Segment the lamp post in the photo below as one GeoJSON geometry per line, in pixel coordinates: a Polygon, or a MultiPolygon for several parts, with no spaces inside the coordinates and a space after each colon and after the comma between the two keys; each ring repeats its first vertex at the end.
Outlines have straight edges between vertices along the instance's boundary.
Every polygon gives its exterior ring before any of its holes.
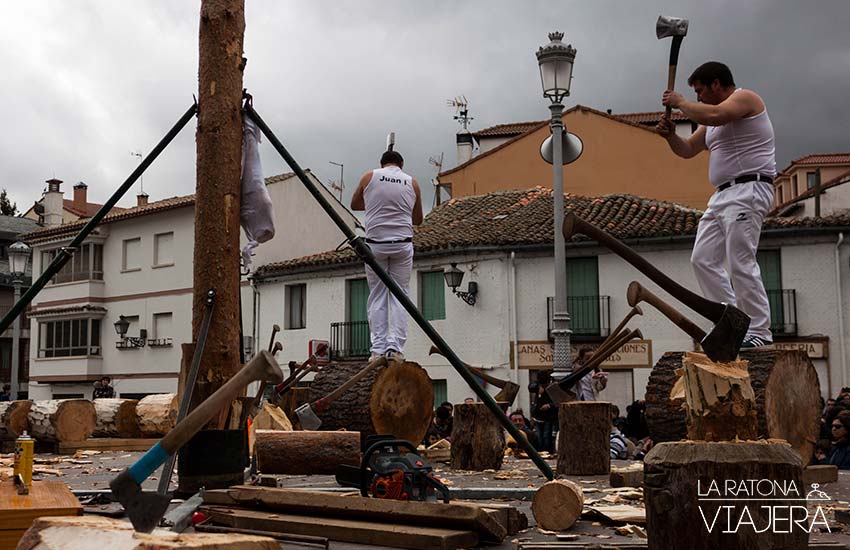
{"type": "MultiPolygon", "coordinates": [[[[9,247],[9,257],[10,269],[14,291],[14,303],[17,303],[21,296],[21,286],[26,273],[27,264],[31,254],[31,248],[23,242],[19,241],[9,247]]],[[[12,360],[11,365],[11,398],[14,400],[18,398],[19,388],[19,365],[20,325],[21,313],[15,317],[13,324],[12,360]]]]}
{"type": "Polygon", "coordinates": [[[554,358],[553,369],[556,374],[565,374],[571,370],[570,335],[570,319],[567,304],[565,239],[562,230],[564,214],[563,161],[563,98],[568,96],[576,50],[569,45],[562,44],[563,33],[553,32],[548,35],[550,41],[547,45],[540,47],[536,53],[540,71],[544,97],[549,98],[551,117],[550,126],[552,134],[553,158],[554,253],[555,273],[555,305],[553,315],[554,358]]]}

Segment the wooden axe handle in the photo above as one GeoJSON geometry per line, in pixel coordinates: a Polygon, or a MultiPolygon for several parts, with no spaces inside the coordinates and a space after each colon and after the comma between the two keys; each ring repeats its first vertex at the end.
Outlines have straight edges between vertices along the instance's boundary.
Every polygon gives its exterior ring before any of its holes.
{"type": "Polygon", "coordinates": [[[633,306],[641,302],[645,302],[653,306],[669,319],[673,323],[690,336],[700,342],[705,338],[706,333],[681,313],[645,288],[640,283],[633,281],[629,286],[627,292],[627,300],[629,304],[633,306]]]}
{"type": "Polygon", "coordinates": [[[335,390],[320,399],[316,400],[315,404],[321,403],[320,408],[324,409],[372,371],[380,366],[385,366],[387,363],[387,359],[381,356],[368,363],[366,366],[335,390]]]}
{"type": "MultiPolygon", "coordinates": [[[[466,363],[463,364],[477,376],[496,387],[503,389],[508,381],[492,376],[482,369],[470,365],[466,363]]],[[[429,355],[437,354],[442,355],[438,348],[436,346],[432,345],[429,352],[429,355]]]]}
{"type": "Polygon", "coordinates": [[[630,340],[636,338],[643,338],[640,329],[622,331],[605,349],[598,348],[587,364],[583,365],[578,370],[571,373],[564,379],[557,383],[562,390],[569,390],[582,378],[597,367],[615,351],[630,340]]]}
{"type": "MultiPolygon", "coordinates": [[[[684,37],[676,35],[678,36],[673,36],[670,55],[668,71],[668,80],[667,89],[674,90],[679,52],[682,41],[684,37]]],[[[666,115],[669,119],[672,113],[672,106],[666,106],[666,115]]]]}

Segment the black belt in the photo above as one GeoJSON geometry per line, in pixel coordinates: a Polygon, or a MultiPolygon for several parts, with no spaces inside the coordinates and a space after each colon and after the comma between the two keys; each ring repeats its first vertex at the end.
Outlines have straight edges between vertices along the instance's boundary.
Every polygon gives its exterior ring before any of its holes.
{"type": "Polygon", "coordinates": [[[365,241],[370,244],[390,244],[411,243],[413,238],[399,239],[401,240],[380,241],[367,238],[366,237],[365,241]]]}
{"type": "Polygon", "coordinates": [[[760,174],[745,174],[734,179],[723,183],[717,187],[717,191],[722,191],[729,188],[733,185],[755,181],[760,181],[772,184],[774,180],[773,177],[760,174]]]}

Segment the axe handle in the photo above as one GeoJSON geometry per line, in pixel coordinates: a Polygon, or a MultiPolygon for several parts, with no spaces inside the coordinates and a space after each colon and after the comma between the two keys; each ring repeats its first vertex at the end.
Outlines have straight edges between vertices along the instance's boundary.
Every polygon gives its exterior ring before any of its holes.
{"type": "Polygon", "coordinates": [[[637,330],[621,332],[614,341],[612,341],[606,349],[599,348],[587,363],[577,370],[573,372],[561,381],[555,383],[563,390],[568,391],[582,378],[597,367],[615,351],[630,340],[642,334],[637,330]]]}
{"type": "Polygon", "coordinates": [[[625,244],[604,231],[581,219],[573,212],[568,212],[564,219],[563,232],[567,243],[575,233],[584,234],[618,255],[679,301],[709,320],[715,323],[722,317],[725,308],[723,304],[711,301],[685,288],[663,273],[625,244]]]}
{"type": "Polygon", "coordinates": [[[626,325],[635,315],[641,314],[643,313],[633,306],[629,312],[611,333],[608,338],[612,335],[617,335],[620,331],[624,329],[626,325]]]}
{"type": "Polygon", "coordinates": [[[304,378],[308,374],[318,369],[318,365],[315,361],[315,356],[312,356],[311,359],[302,364],[301,368],[293,378],[277,386],[275,391],[279,395],[283,394],[294,386],[304,378]]]}
{"type": "MultiPolygon", "coordinates": [[[[681,44],[684,37],[682,36],[673,36],[670,53],[668,73],[668,79],[667,90],[674,90],[677,69],[678,59],[681,44]]],[[[666,116],[669,118],[672,112],[672,106],[666,106],[666,116]]]]}
{"type": "MultiPolygon", "coordinates": [[[[477,376],[496,387],[503,389],[508,381],[494,377],[482,369],[470,365],[466,363],[463,364],[477,376]]],[[[437,347],[432,345],[429,355],[437,354],[442,355],[437,347]]]]}
{"type": "Polygon", "coordinates": [[[646,302],[654,307],[678,327],[694,339],[700,342],[705,338],[706,334],[704,331],[677,310],[650,291],[645,288],[637,282],[632,282],[629,287],[629,291],[628,300],[631,305],[635,305],[640,301],[646,302]]]}
{"type": "Polygon", "coordinates": [[[311,404],[311,408],[317,408],[323,410],[373,370],[380,366],[385,366],[388,360],[382,355],[366,365],[366,366],[335,390],[311,404]]]}

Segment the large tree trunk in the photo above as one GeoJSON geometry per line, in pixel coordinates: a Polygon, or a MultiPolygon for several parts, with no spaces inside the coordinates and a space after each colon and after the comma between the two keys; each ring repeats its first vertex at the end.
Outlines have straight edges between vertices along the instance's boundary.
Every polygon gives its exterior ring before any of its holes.
{"type": "MultiPolygon", "coordinates": [[[[741,351],[739,358],[747,361],[751,384],[755,395],[759,437],[785,439],[800,453],[805,465],[809,462],[818,436],[820,423],[820,389],[816,371],[807,355],[802,351],[770,350],[741,351]]],[[[682,400],[669,401],[671,389],[678,378],[674,371],[682,366],[683,352],[671,352],[665,354],[654,367],[647,388],[646,401],[647,405],[646,416],[650,434],[655,442],[680,440],[686,437],[685,413],[681,406],[682,400]]]]}
{"type": "Polygon", "coordinates": [[[503,427],[486,406],[481,403],[459,404],[454,406],[451,447],[451,469],[481,471],[489,469],[500,470],[503,461],[506,443],[503,427]]]}
{"type": "Polygon", "coordinates": [[[93,402],[96,414],[96,426],[93,436],[98,437],[108,437],[129,438],[138,437],[140,433],[136,411],[138,400],[132,399],[115,399],[95,399],[93,402]]]}
{"type": "Polygon", "coordinates": [[[607,402],[578,402],[562,403],[559,412],[559,430],[557,472],[561,474],[574,475],[607,475],[610,470],[610,435],[612,424],[612,412],[611,404],[607,402]]]}
{"type": "Polygon", "coordinates": [[[144,437],[156,437],[163,436],[174,427],[177,417],[178,407],[177,394],[171,393],[167,394],[157,394],[146,396],[136,404],[136,412],[139,430],[144,437]]]}
{"type": "Polygon", "coordinates": [[[360,452],[360,436],[359,432],[343,431],[282,431],[261,429],[256,431],[254,450],[260,472],[268,474],[315,475],[334,475],[339,465],[359,466],[361,461],[360,452]]]}
{"type": "Polygon", "coordinates": [[[64,442],[81,441],[90,438],[95,428],[96,420],[95,410],[91,401],[80,399],[67,399],[63,400],[54,400],[34,401],[29,412],[29,422],[33,437],[39,441],[54,442],[64,442]]]}
{"type": "Polygon", "coordinates": [[[32,402],[24,400],[18,400],[7,402],[0,402],[0,440],[13,440],[20,436],[23,432],[29,430],[28,416],[32,402]]]}
{"type": "MultiPolygon", "coordinates": [[[[322,422],[322,430],[346,430],[360,432],[363,437],[377,433],[372,422],[370,404],[371,390],[379,372],[388,367],[382,366],[373,370],[335,401],[331,405],[327,410],[317,413],[322,422]]],[[[310,386],[310,402],[314,401],[330,393],[366,366],[365,362],[348,362],[328,365],[318,372],[310,386]]]]}
{"type": "Polygon", "coordinates": [[[560,531],[568,529],[573,526],[581,514],[584,501],[583,492],[580,486],[571,481],[564,479],[557,479],[546,483],[534,494],[532,505],[532,511],[539,528],[551,531],[560,531]]]}
{"type": "MultiPolygon", "coordinates": [[[[800,510],[789,510],[789,506],[806,506],[806,497],[810,488],[802,485],[802,467],[799,455],[789,446],[781,442],[699,442],[683,441],[658,444],[647,455],[644,462],[646,515],[649,550],[668,550],[672,548],[742,550],[771,549],[794,550],[807,548],[809,534],[788,518],[801,519],[800,510]],[[773,524],[769,526],[768,510],[774,513],[773,524]],[[800,498],[796,501],[776,500],[782,498],[800,498]],[[770,501],[754,501],[750,498],[770,499],[770,501]],[[751,479],[756,488],[748,489],[751,479]]],[[[811,510],[810,521],[804,522],[808,528],[815,512],[811,510]]]]}

